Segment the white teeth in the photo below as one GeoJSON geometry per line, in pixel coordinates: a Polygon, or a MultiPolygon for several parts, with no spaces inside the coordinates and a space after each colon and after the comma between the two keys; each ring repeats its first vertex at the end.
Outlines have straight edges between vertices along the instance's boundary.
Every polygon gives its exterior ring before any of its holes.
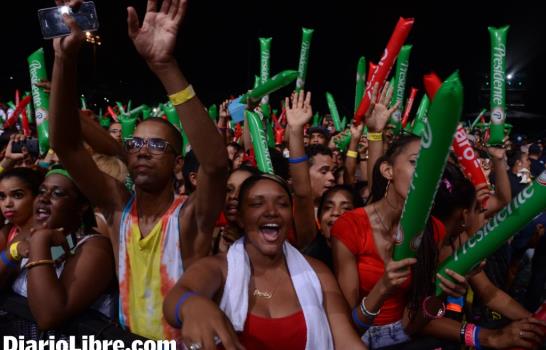
{"type": "Polygon", "coordinates": [[[267,224],[262,226],[263,228],[272,229],[278,229],[279,227],[279,225],[275,224],[267,224]]]}

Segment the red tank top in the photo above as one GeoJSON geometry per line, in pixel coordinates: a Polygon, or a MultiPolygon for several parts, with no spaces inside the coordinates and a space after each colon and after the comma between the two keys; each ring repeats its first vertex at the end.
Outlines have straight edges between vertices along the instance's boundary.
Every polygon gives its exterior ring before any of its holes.
{"type": "MultiPolygon", "coordinates": [[[[239,339],[242,345],[248,350],[276,350],[280,349],[287,350],[304,350],[306,345],[306,340],[307,330],[303,310],[292,315],[279,318],[266,318],[259,316],[248,314],[242,334],[239,334],[239,339]]],[[[224,349],[220,345],[219,349],[224,349]]]]}
{"type": "MultiPolygon", "coordinates": [[[[360,208],[344,213],[341,217],[337,219],[331,231],[332,236],[342,242],[353,254],[357,261],[357,266],[359,277],[359,288],[360,296],[362,297],[367,295],[383,275],[385,266],[384,262],[377,251],[370,221],[368,216],[364,208],[360,208]]],[[[402,318],[407,299],[407,294],[411,284],[411,277],[406,280],[394,294],[387,298],[381,308],[381,313],[374,319],[374,325],[383,325],[395,322],[402,318]]],[[[438,220],[431,216],[435,241],[440,242],[444,239],[445,233],[445,226],[438,220]]]]}
{"type": "Polygon", "coordinates": [[[8,246],[14,238],[18,232],[18,231],[17,227],[13,226],[10,230],[8,235],[7,244],[8,246]]]}

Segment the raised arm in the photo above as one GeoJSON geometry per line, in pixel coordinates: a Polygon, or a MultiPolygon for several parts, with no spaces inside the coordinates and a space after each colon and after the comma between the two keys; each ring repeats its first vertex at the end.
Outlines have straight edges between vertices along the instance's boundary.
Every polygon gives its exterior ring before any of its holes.
{"type": "MultiPolygon", "coordinates": [[[[65,321],[82,312],[86,309],[108,288],[114,277],[114,259],[111,245],[108,239],[102,237],[91,239],[80,247],[68,260],[59,279],[56,274],[54,265],[48,264],[38,265],[28,269],[28,300],[31,311],[40,329],[46,330],[58,327],[65,321]]],[[[40,230],[33,233],[30,243],[30,249],[29,262],[37,262],[51,259],[50,247],[67,241],[64,234],[57,230],[40,230]]]]}
{"type": "Polygon", "coordinates": [[[224,142],[214,123],[209,117],[207,112],[180,69],[173,54],[179,27],[186,12],[187,0],[164,0],[158,12],[156,0],[148,0],[145,16],[141,27],[134,7],[128,7],[128,33],[140,55],[144,58],[152,72],[159,78],[175,107],[193,150],[200,164],[198,174],[198,187],[192,196],[196,197],[181,212],[181,231],[184,232],[182,246],[183,253],[186,259],[205,256],[209,253],[214,225],[224,204],[228,169],[228,158],[224,142]]]}
{"type": "Polygon", "coordinates": [[[312,118],[311,97],[311,93],[308,91],[307,96],[303,90],[296,94],[293,94],[291,100],[287,97],[285,102],[288,125],[289,141],[289,150],[290,154],[289,167],[294,193],[294,219],[295,223],[297,244],[299,248],[303,248],[310,244],[315,237],[317,230],[315,219],[314,205],[310,182],[308,161],[305,152],[303,138],[303,131],[304,125],[312,118]]]}
{"type": "Polygon", "coordinates": [[[229,111],[227,107],[230,101],[229,100],[225,100],[219,107],[219,119],[217,123],[217,126],[219,131],[222,136],[222,137],[226,146],[232,141],[229,139],[229,135],[227,131],[229,128],[229,121],[230,115],[229,111]]]}
{"type": "MultiPolygon", "coordinates": [[[[123,206],[127,198],[128,194],[123,185],[100,171],[83,145],[77,93],[77,57],[84,35],[72,17],[64,15],[65,22],[71,30],[71,34],[66,37],[54,39],[53,43],[55,54],[51,86],[49,118],[49,137],[51,146],[55,151],[64,166],[74,179],[80,189],[93,204],[102,208],[107,212],[123,206]]],[[[72,1],[77,7],[82,1],[72,1]]],[[[62,6],[64,1],[56,1],[57,5],[62,6]]]]}
{"type": "Polygon", "coordinates": [[[350,128],[351,134],[351,140],[346,154],[345,163],[344,182],[348,185],[353,185],[355,181],[355,174],[357,166],[358,156],[357,148],[362,134],[363,128],[363,124],[361,123],[357,125],[352,124],[350,128]]]}
{"type": "MultiPolygon", "coordinates": [[[[398,107],[399,102],[389,109],[388,105],[391,100],[393,90],[387,81],[381,92],[379,99],[375,104],[372,102],[368,111],[369,117],[366,118],[366,123],[368,127],[368,152],[369,156],[368,161],[368,188],[372,189],[372,177],[374,165],[380,157],[384,154],[383,139],[383,131],[390,117],[398,107]]],[[[375,97],[378,88],[376,84],[372,97],[372,101],[375,101],[375,97]]]]}
{"type": "Polygon", "coordinates": [[[506,151],[504,148],[492,147],[488,147],[488,151],[492,160],[496,183],[495,193],[489,198],[485,214],[485,218],[489,218],[496,214],[499,210],[506,206],[511,200],[511,189],[510,182],[507,171],[506,155],[506,151]]]}
{"type": "Polygon", "coordinates": [[[127,155],[125,150],[120,143],[119,143],[105,130],[97,123],[92,120],[90,116],[86,115],[84,111],[80,111],[82,134],[84,140],[95,152],[120,158],[125,164],[127,160],[127,155]]]}

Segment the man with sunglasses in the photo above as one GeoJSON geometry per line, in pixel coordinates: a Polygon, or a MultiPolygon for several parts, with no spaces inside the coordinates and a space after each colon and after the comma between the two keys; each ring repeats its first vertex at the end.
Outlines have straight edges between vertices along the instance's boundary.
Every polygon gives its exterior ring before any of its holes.
{"type": "MultiPolygon", "coordinates": [[[[76,64],[79,48],[84,37],[73,18],[65,15],[65,20],[72,33],[64,38],[54,40],[55,58],[50,99],[50,141],[64,165],[85,195],[105,214],[113,233],[111,238],[116,260],[120,291],[120,323],[132,332],[153,339],[175,339],[181,333],[164,322],[162,311],[163,298],[185,269],[195,261],[209,254],[213,227],[224,203],[228,165],[227,153],[221,136],[179,68],[173,55],[179,25],[186,10],[186,0],[163,0],[161,9],[157,10],[157,0],[149,0],[143,24],[140,28],[135,8],[128,7],[129,35],[139,53],[162,83],[176,109],[200,165],[198,173],[199,187],[185,200],[174,195],[174,167],[181,162],[182,139],[178,130],[168,122],[159,118],[148,119],[137,126],[133,138],[126,141],[128,167],[135,184],[135,192],[132,196],[121,183],[99,171],[92,159],[83,147],[76,92],[76,64]]],[[[81,0],[72,0],[69,6],[78,6],[81,0]]],[[[58,0],[56,4],[61,5],[65,2],[58,0]]]]}

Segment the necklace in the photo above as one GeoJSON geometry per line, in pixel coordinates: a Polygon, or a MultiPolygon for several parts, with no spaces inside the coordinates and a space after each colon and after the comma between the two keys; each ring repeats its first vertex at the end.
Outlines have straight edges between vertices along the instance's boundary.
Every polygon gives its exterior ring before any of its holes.
{"type": "MultiPolygon", "coordinates": [[[[279,286],[279,283],[282,277],[282,273],[277,280],[277,284],[276,282],[275,287],[272,291],[262,291],[255,286],[255,288],[253,292],[253,296],[266,299],[271,299],[277,290],[279,286]]],[[[254,283],[256,286],[256,279],[254,283]]]]}
{"type": "Polygon", "coordinates": [[[389,232],[389,229],[385,224],[381,216],[377,210],[376,207],[375,203],[373,206],[373,208],[375,213],[383,227],[386,231],[387,232],[389,232]]]}

